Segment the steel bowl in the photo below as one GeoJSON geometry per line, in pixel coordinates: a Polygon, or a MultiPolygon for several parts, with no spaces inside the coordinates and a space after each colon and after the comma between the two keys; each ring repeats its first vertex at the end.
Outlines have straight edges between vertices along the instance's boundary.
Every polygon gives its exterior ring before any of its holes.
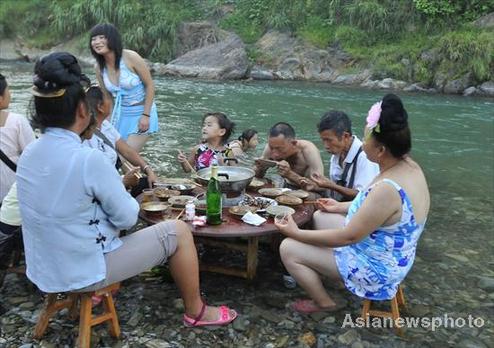
{"type": "MultiPolygon", "coordinates": [[[[245,190],[252,180],[255,174],[254,170],[245,167],[235,166],[218,166],[218,177],[220,185],[220,188],[223,193],[232,192],[240,193],[245,190]]],[[[194,179],[200,184],[206,187],[210,178],[211,174],[211,167],[198,170],[194,179]]]]}

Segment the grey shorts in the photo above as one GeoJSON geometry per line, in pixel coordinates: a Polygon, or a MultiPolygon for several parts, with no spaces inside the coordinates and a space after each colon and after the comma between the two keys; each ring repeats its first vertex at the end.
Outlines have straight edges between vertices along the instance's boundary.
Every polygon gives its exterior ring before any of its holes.
{"type": "Polygon", "coordinates": [[[99,282],[78,290],[78,292],[91,291],[96,290],[132,277],[150,269],[155,266],[160,265],[165,263],[169,257],[175,253],[177,247],[176,226],[176,222],[171,219],[143,229],[121,238],[123,245],[111,252],[105,254],[106,272],[106,278],[99,282]]]}

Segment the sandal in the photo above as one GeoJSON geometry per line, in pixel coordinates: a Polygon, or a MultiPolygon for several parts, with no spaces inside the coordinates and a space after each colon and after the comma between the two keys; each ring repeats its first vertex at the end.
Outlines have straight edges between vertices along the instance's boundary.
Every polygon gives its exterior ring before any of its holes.
{"type": "Polygon", "coordinates": [[[186,327],[212,326],[219,326],[226,325],[230,323],[237,318],[237,314],[235,310],[230,309],[226,306],[219,306],[220,314],[220,318],[214,321],[201,321],[202,317],[203,317],[206,310],[207,305],[203,302],[201,310],[199,314],[196,318],[191,318],[185,313],[183,317],[183,322],[186,327]]]}
{"type": "Polygon", "coordinates": [[[290,307],[295,311],[302,314],[309,314],[323,312],[334,312],[346,307],[346,303],[342,302],[335,302],[335,305],[328,307],[324,308],[317,305],[313,300],[309,299],[299,299],[292,303],[290,307]]]}

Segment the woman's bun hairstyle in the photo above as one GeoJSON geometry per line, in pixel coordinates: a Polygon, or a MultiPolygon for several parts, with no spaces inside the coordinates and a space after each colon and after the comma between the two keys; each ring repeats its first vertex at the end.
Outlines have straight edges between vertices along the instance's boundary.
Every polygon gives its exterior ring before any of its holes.
{"type": "Polygon", "coordinates": [[[410,152],[411,148],[411,135],[408,123],[408,115],[400,98],[394,94],[386,94],[382,100],[379,122],[380,132],[373,132],[373,134],[376,139],[387,147],[393,156],[399,158],[410,152]]]}
{"type": "Polygon", "coordinates": [[[76,57],[69,53],[65,52],[55,52],[42,57],[36,62],[34,72],[32,92],[34,96],[33,104],[31,106],[31,122],[34,128],[38,128],[43,132],[47,127],[69,128],[75,121],[75,116],[77,107],[81,102],[87,105],[86,100],[85,87],[90,86],[90,80],[82,73],[76,57]]]}
{"type": "Polygon", "coordinates": [[[398,131],[408,127],[408,115],[406,111],[400,98],[394,94],[388,94],[382,99],[381,110],[382,108],[380,119],[379,118],[380,129],[383,131],[398,131]]]}
{"type": "Polygon", "coordinates": [[[57,52],[41,57],[35,64],[33,83],[40,93],[50,93],[60,89],[62,89],[74,84],[79,83],[85,78],[82,73],[76,57],[69,53],[65,52],[57,52]]]}

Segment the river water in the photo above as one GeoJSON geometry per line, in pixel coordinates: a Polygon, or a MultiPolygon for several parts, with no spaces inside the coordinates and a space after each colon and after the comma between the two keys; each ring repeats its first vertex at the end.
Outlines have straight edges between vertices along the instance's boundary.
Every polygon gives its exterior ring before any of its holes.
{"type": "MultiPolygon", "coordinates": [[[[494,100],[454,96],[399,93],[409,114],[413,140],[412,156],[424,169],[431,190],[432,200],[431,212],[417,251],[417,260],[405,283],[405,294],[411,303],[411,314],[425,316],[480,317],[487,321],[483,328],[441,329],[434,332],[435,342],[455,342],[493,337],[494,297],[492,288],[478,289],[479,277],[494,278],[493,198],[494,192],[494,100]]],[[[290,82],[212,82],[155,77],[156,98],[160,119],[161,132],[151,139],[144,150],[144,155],[161,175],[172,176],[181,175],[176,159],[177,149],[187,150],[199,141],[202,114],[208,111],[222,111],[237,123],[237,137],[243,129],[251,127],[258,129],[261,143],[256,152],[260,153],[266,142],[266,133],[270,126],[279,121],[287,121],[293,125],[299,138],[310,140],[323,149],[316,130],[317,121],[324,112],[333,109],[345,111],[352,119],[355,134],[361,137],[367,109],[386,93],[381,91],[337,87],[322,83],[290,82]]],[[[6,75],[12,91],[11,110],[25,114],[30,97],[28,90],[31,84],[32,64],[0,62],[0,72],[6,75]]],[[[324,163],[328,165],[329,155],[322,152],[324,163]]],[[[87,75],[94,76],[90,68],[87,75]]]]}

